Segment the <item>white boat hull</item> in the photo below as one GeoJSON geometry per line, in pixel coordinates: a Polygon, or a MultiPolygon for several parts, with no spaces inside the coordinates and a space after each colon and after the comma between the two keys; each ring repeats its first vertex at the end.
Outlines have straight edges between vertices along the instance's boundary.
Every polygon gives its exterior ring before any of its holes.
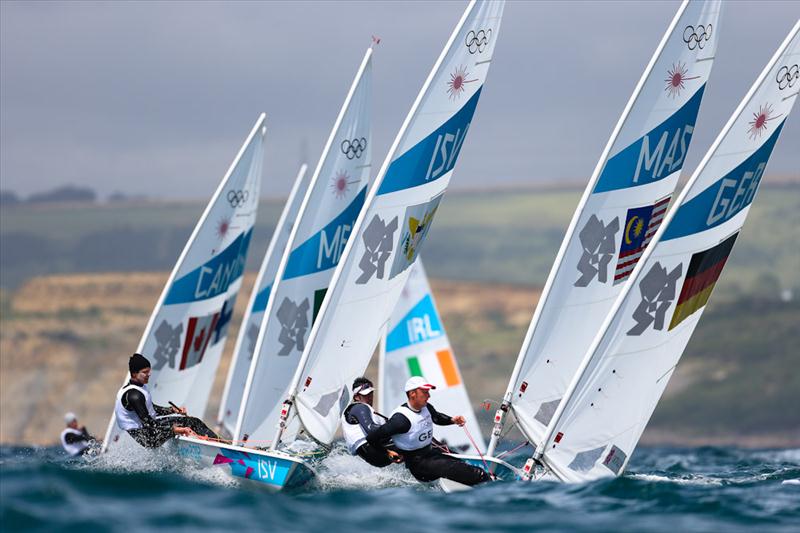
{"type": "Polygon", "coordinates": [[[278,451],[260,450],[188,437],[175,437],[178,455],[182,458],[192,460],[204,467],[221,468],[234,478],[250,481],[270,490],[276,491],[299,488],[311,481],[317,474],[303,459],[278,451]]]}

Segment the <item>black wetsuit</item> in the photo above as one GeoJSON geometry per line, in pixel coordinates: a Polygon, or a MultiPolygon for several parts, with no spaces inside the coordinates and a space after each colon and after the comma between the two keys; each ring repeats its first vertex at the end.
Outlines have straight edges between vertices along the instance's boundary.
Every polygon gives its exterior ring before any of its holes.
{"type": "MultiPolygon", "coordinates": [[[[387,466],[393,462],[387,454],[386,449],[391,443],[390,439],[386,439],[378,447],[368,442],[364,443],[356,450],[356,454],[372,466],[379,467],[383,467],[387,466]]],[[[371,431],[379,427],[372,418],[372,412],[366,404],[360,403],[354,403],[345,410],[344,415],[347,422],[351,424],[359,423],[366,436],[371,431]]],[[[376,412],[375,414],[386,419],[386,417],[376,412]]]]}
{"type": "Polygon", "coordinates": [[[64,436],[64,441],[68,444],[74,444],[84,442],[89,443],[92,441],[96,440],[95,437],[91,436],[88,432],[85,426],[80,428],[81,434],[67,433],[64,436]]]}
{"type": "MultiPolygon", "coordinates": [[[[437,448],[429,445],[417,450],[398,450],[404,457],[406,466],[414,477],[419,481],[428,482],[443,478],[449,479],[467,485],[473,485],[491,480],[489,475],[482,469],[445,454],[437,448]]],[[[404,415],[396,412],[385,424],[374,429],[367,434],[367,441],[374,446],[378,445],[381,441],[394,435],[406,433],[411,430],[411,421],[404,415]]],[[[452,418],[435,410],[429,402],[427,406],[434,424],[439,425],[453,425],[452,418]]]]}
{"type": "MultiPolygon", "coordinates": [[[[162,419],[153,419],[148,412],[145,397],[139,390],[131,388],[122,395],[121,401],[124,408],[130,411],[134,411],[142,422],[142,428],[128,430],[128,432],[135,441],[144,447],[153,448],[158,448],[174,436],[172,429],[174,425],[188,427],[199,435],[214,438],[219,437],[198,418],[187,416],[173,416],[162,419]]],[[[155,411],[158,416],[173,414],[172,408],[152,404],[155,411]]],[[[131,381],[133,385],[141,386],[141,384],[131,381]]]]}

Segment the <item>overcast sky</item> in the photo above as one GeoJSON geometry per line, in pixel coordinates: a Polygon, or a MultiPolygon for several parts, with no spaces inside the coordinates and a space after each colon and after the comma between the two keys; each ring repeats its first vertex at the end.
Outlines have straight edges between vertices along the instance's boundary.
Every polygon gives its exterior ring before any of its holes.
{"type": "MultiPolygon", "coordinates": [[[[263,192],[265,196],[284,196],[303,156],[314,165],[372,33],[383,38],[374,59],[374,165],[377,169],[422,83],[467,3],[463,2],[92,2],[12,2],[0,1],[0,174],[3,188],[25,195],[67,183],[92,187],[104,196],[116,190],[158,198],[209,198],[260,111],[268,113],[268,139],[263,192]]],[[[507,5],[493,65],[455,175],[454,188],[559,181],[586,181],[640,75],[677,8],[678,2],[511,2],[507,5]]],[[[718,55],[685,169],[691,172],[733,110],[800,15],[799,1],[728,2],[721,24],[718,55]]],[[[792,116],[770,163],[769,174],[800,175],[800,117],[792,116]]]]}

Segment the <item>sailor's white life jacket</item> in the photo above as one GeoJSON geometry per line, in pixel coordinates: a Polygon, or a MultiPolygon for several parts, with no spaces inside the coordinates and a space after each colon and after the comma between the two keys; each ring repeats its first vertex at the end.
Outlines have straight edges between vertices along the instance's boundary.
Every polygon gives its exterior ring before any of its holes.
{"type": "Polygon", "coordinates": [[[401,405],[393,411],[392,415],[399,413],[405,416],[411,423],[411,427],[408,432],[401,434],[397,434],[392,437],[395,445],[399,450],[412,451],[421,449],[431,444],[433,437],[433,422],[430,412],[426,406],[422,408],[418,413],[405,405],[401,405]]]}
{"type": "Polygon", "coordinates": [[[125,431],[133,429],[139,429],[143,427],[143,423],[135,411],[126,409],[122,403],[122,396],[129,390],[134,389],[138,390],[144,395],[147,409],[148,412],[152,418],[156,419],[156,414],[149,391],[144,386],[140,386],[128,383],[119,390],[117,394],[115,406],[115,414],[118,427],[125,431]]]}
{"type": "MultiPolygon", "coordinates": [[[[363,429],[359,423],[352,424],[346,419],[345,415],[350,407],[361,402],[352,402],[344,411],[342,415],[342,432],[349,451],[351,455],[355,455],[358,448],[366,442],[366,435],[363,429]]],[[[383,425],[387,420],[376,413],[372,406],[366,404],[362,404],[369,408],[373,422],[378,425],[383,425]]]]}
{"type": "Polygon", "coordinates": [[[60,438],[63,449],[71,456],[76,456],[82,453],[85,449],[89,447],[89,442],[82,440],[72,443],[68,443],[65,436],[70,435],[83,436],[83,432],[73,428],[67,427],[62,432],[60,438]]]}

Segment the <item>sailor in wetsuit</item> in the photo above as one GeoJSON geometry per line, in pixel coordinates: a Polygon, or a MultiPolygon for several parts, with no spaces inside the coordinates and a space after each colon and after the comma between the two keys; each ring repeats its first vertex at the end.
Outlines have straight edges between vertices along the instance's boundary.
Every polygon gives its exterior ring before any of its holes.
{"type": "Polygon", "coordinates": [[[385,423],[387,418],[373,409],[374,386],[370,380],[364,377],[359,377],[352,383],[353,402],[346,407],[342,415],[342,425],[343,435],[349,451],[353,455],[357,455],[371,465],[378,467],[384,467],[401,460],[401,456],[396,452],[385,448],[386,445],[391,445],[391,441],[387,439],[378,446],[368,443],[366,437],[367,433],[385,423]]]}
{"type": "Polygon", "coordinates": [[[428,402],[430,390],[436,388],[421,377],[411,377],[406,383],[405,388],[408,401],[396,409],[386,423],[370,431],[367,435],[367,442],[374,446],[378,446],[386,439],[391,437],[395,446],[405,459],[405,465],[417,480],[427,482],[445,478],[467,485],[474,485],[491,479],[485,471],[448,455],[431,445],[433,438],[433,424],[442,425],[457,424],[462,427],[466,422],[463,416],[450,417],[437,411],[428,402]]]}
{"type": "Polygon", "coordinates": [[[129,433],[136,442],[145,447],[152,448],[159,447],[175,435],[192,436],[198,435],[214,438],[219,437],[198,418],[186,416],[186,408],[164,407],[153,404],[150,393],[146,388],[151,372],[151,364],[143,355],[135,353],[129,360],[130,381],[119,390],[115,405],[115,413],[118,426],[129,433]]]}
{"type": "Polygon", "coordinates": [[[75,457],[84,454],[96,440],[94,437],[89,434],[85,426],[79,427],[76,415],[71,412],[67,412],[64,416],[66,427],[61,433],[60,438],[63,449],[71,456],[75,457]]]}

